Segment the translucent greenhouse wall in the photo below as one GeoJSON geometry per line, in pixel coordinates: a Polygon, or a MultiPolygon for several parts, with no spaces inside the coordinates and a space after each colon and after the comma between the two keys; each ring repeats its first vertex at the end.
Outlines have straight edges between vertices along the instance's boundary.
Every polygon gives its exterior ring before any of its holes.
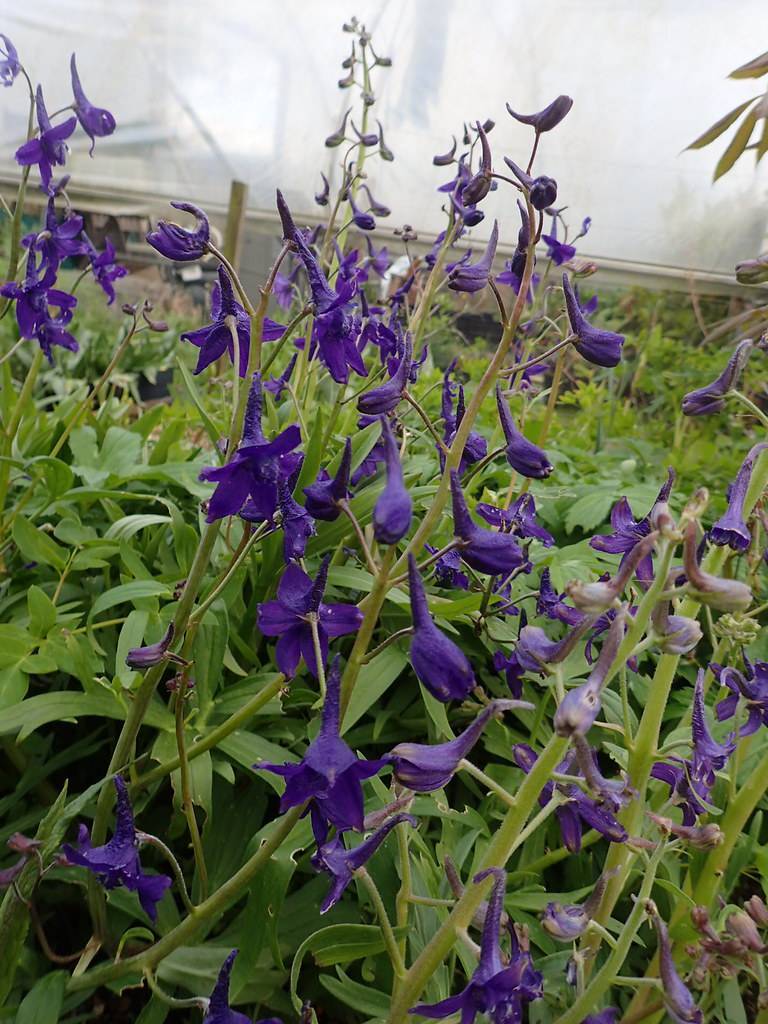
{"type": "MultiPolygon", "coordinates": [[[[278,183],[297,212],[311,215],[320,170],[338,177],[338,152],[323,148],[323,138],[337,126],[349,95],[334,86],[350,42],[339,26],[354,12],[372,29],[377,52],[393,56],[393,69],[379,73],[380,100],[375,108],[397,161],[382,168],[371,162],[370,184],[375,195],[393,208],[393,222],[410,222],[423,234],[436,233],[444,221],[435,187],[446,179],[446,170],[431,166],[432,154],[445,151],[464,120],[494,118],[493,151],[524,161],[530,144],[529,132],[506,115],[504,101],[523,111],[539,109],[562,91],[575,97],[573,110],[561,127],[543,142],[538,168],[556,178],[576,224],[589,214],[594,222],[582,252],[603,260],[729,277],[735,263],[764,249],[768,231],[768,160],[756,170],[751,155],[744,156],[729,176],[712,186],[712,169],[725,142],[696,153],[681,150],[729,109],[760,91],[760,82],[725,80],[728,72],[766,48],[766,0],[473,0],[219,0],[36,0],[35,4],[4,1],[1,30],[10,36],[33,75],[43,80],[51,111],[69,100],[68,59],[74,49],[87,95],[116,113],[119,131],[99,143],[92,161],[79,134],[69,167],[77,184],[114,192],[224,203],[232,177],[249,183],[249,207],[270,212],[278,183]]],[[[27,115],[23,82],[0,93],[3,178],[13,171],[10,154],[23,137],[27,115]]],[[[516,215],[507,196],[487,201],[487,212],[500,218],[503,238],[513,242],[516,215]]],[[[490,216],[475,233],[487,232],[490,216]]]]}

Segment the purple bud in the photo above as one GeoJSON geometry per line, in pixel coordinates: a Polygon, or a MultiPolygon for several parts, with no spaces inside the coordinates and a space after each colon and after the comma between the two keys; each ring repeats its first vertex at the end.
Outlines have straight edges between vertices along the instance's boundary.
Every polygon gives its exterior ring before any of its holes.
{"type": "Polygon", "coordinates": [[[332,479],[324,469],[316,482],[304,488],[306,509],[313,518],[328,521],[335,521],[341,513],[340,503],[348,499],[350,495],[349,488],[352,452],[352,443],[350,438],[346,438],[339,467],[332,479]]]}
{"type": "Polygon", "coordinates": [[[736,580],[716,577],[702,570],[697,560],[696,523],[691,520],[687,525],[685,533],[683,563],[689,590],[695,599],[706,605],[725,612],[745,611],[752,602],[752,591],[746,584],[736,580]]]}
{"type": "Polygon", "coordinates": [[[328,205],[329,199],[330,185],[328,179],[325,174],[321,172],[321,175],[323,186],[320,192],[315,194],[314,198],[316,203],[321,206],[325,206],[328,205]]]}
{"type": "Polygon", "coordinates": [[[461,194],[461,200],[463,204],[469,206],[477,204],[487,195],[491,188],[492,180],[492,166],[491,153],[486,134],[482,126],[478,122],[476,126],[481,144],[481,163],[478,171],[463,188],[461,194]]]}
{"type": "Polygon", "coordinates": [[[754,920],[747,914],[742,911],[735,911],[728,915],[725,925],[729,933],[741,941],[746,948],[754,952],[763,953],[767,951],[764,943],[756,927],[754,920]]]}
{"type": "Polygon", "coordinates": [[[405,536],[410,528],[412,515],[412,502],[404,483],[398,448],[388,420],[383,416],[381,421],[385,463],[387,477],[385,487],[374,507],[373,516],[374,536],[379,543],[388,544],[395,544],[405,536]]]}
{"type": "Polygon", "coordinates": [[[492,575],[505,575],[520,567],[524,561],[524,554],[512,534],[498,532],[478,526],[471,518],[462,490],[457,470],[450,471],[453,506],[454,532],[463,542],[460,549],[463,560],[478,571],[492,575]]]}
{"type": "Polygon", "coordinates": [[[505,156],[504,161],[529,193],[532,207],[540,211],[545,210],[553,205],[557,198],[557,184],[555,180],[544,175],[533,178],[510,159],[505,156]]]}
{"type": "Polygon", "coordinates": [[[711,383],[686,394],[682,402],[682,411],[686,416],[705,415],[721,411],[725,404],[725,394],[737,385],[754,346],[754,342],[748,338],[738,344],[722,373],[711,383]]]}
{"type": "Polygon", "coordinates": [[[137,670],[143,670],[159,664],[165,660],[171,660],[168,651],[174,637],[174,625],[171,623],[162,639],[156,643],[142,647],[130,649],[125,659],[128,667],[137,670]]]}
{"type": "Polygon", "coordinates": [[[566,585],[565,592],[576,608],[589,614],[599,615],[611,607],[630,581],[639,565],[654,549],[658,534],[654,532],[638,541],[622,560],[619,569],[614,577],[606,581],[587,583],[577,580],[571,581],[566,585]]]}
{"type": "Polygon", "coordinates": [[[336,148],[344,142],[346,135],[346,127],[351,108],[344,113],[341,124],[337,131],[328,136],[325,141],[325,146],[328,148],[336,148]]]}
{"type": "Polygon", "coordinates": [[[501,389],[497,384],[496,391],[496,398],[499,417],[506,442],[505,453],[507,460],[512,468],[527,478],[542,479],[549,476],[553,468],[545,453],[532,442],[526,439],[515,425],[509,408],[503,397],[501,389]]]}
{"type": "Polygon", "coordinates": [[[198,260],[209,251],[210,227],[204,211],[192,204],[173,200],[170,205],[175,208],[194,215],[197,221],[194,230],[185,229],[170,221],[160,220],[155,229],[146,235],[146,241],[162,255],[174,261],[185,262],[198,260]]]}
{"type": "Polygon", "coordinates": [[[768,443],[763,442],[755,445],[751,448],[743,462],[733,483],[728,489],[728,507],[726,512],[714,525],[709,532],[712,543],[721,546],[727,546],[739,553],[747,551],[751,543],[752,538],[744,517],[744,503],[751,479],[756,459],[760,452],[768,448],[768,443]]]}
{"type": "Polygon", "coordinates": [[[397,406],[408,383],[412,362],[412,340],[409,332],[407,333],[403,352],[399,365],[389,381],[362,394],[357,401],[357,407],[360,412],[369,415],[382,415],[391,411],[397,406]]]}
{"type": "Polygon", "coordinates": [[[703,1018],[702,1010],[698,1009],[689,990],[684,983],[677,972],[672,955],[670,940],[666,925],[659,916],[655,904],[649,900],[646,904],[646,911],[652,919],[658,935],[659,951],[659,971],[663,989],[665,1006],[669,1014],[677,1024],[702,1024],[703,1018]]]}
{"type": "Polygon", "coordinates": [[[449,274],[449,289],[456,291],[474,293],[486,287],[490,275],[498,241],[498,222],[494,220],[494,225],[489,240],[488,245],[482,258],[474,264],[457,264],[449,274]]]}
{"type": "Polygon", "coordinates": [[[392,162],[394,159],[394,155],[385,142],[383,128],[379,120],[377,122],[379,133],[379,156],[387,162],[392,162]]]}
{"type": "Polygon", "coordinates": [[[385,218],[390,216],[391,212],[390,208],[383,204],[376,201],[367,185],[363,184],[360,189],[365,192],[368,198],[370,209],[374,216],[385,218]]]}
{"type": "Polygon", "coordinates": [[[601,708],[601,694],[608,673],[615,660],[624,635],[625,609],[621,609],[614,617],[599,656],[586,682],[582,685],[568,692],[559,705],[554,715],[554,729],[559,736],[584,736],[592,726],[601,708]]]}
{"type": "Polygon", "coordinates": [[[542,926],[551,936],[560,941],[569,942],[575,940],[583,934],[599,906],[608,881],[608,876],[601,875],[589,897],[583,905],[571,904],[549,903],[541,917],[542,926]]]}
{"type": "Polygon", "coordinates": [[[620,362],[622,348],[625,341],[624,336],[597,328],[590,323],[583,313],[569,280],[567,273],[563,273],[563,288],[570,327],[576,338],[574,346],[583,357],[594,364],[606,367],[614,367],[620,362]]]}
{"type": "Polygon", "coordinates": [[[432,161],[435,166],[446,166],[451,164],[454,160],[457,147],[457,142],[455,136],[452,136],[452,147],[444,154],[434,156],[432,161]]]}
{"type": "Polygon", "coordinates": [[[563,120],[570,110],[573,104],[572,98],[566,95],[560,95],[546,107],[537,113],[525,115],[515,112],[507,102],[506,106],[509,114],[519,122],[533,127],[537,133],[542,133],[553,129],[563,120]]]}

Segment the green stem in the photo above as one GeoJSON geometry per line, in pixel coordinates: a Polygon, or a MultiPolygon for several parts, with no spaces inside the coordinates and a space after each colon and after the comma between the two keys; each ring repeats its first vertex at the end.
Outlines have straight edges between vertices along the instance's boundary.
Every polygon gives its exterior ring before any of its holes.
{"type": "Polygon", "coordinates": [[[30,402],[39,371],[42,364],[43,356],[42,350],[38,349],[35,354],[28,370],[23,384],[4,432],[1,451],[5,457],[0,465],[0,509],[5,509],[10,473],[10,464],[9,460],[18,429],[27,406],[30,402]]]}
{"type": "MultiPolygon", "coordinates": [[[[409,826],[406,821],[396,827],[397,836],[401,883],[396,898],[396,920],[399,928],[407,929],[412,891],[412,881],[409,846],[409,826]]],[[[405,933],[400,941],[399,948],[402,962],[404,963],[407,949],[407,933],[405,933]]]]}
{"type": "Polygon", "coordinates": [[[253,879],[287,838],[305,809],[301,806],[291,809],[279,820],[273,832],[260,848],[235,874],[174,928],[147,949],[127,959],[112,963],[70,979],[67,988],[69,992],[91,990],[127,975],[153,969],[174,950],[192,941],[205,926],[218,920],[229,906],[240,897],[253,879]]]}
{"type": "Polygon", "coordinates": [[[378,919],[385,945],[395,973],[396,979],[401,979],[405,974],[405,967],[395,935],[385,907],[377,886],[365,868],[361,867],[355,871],[355,875],[365,886],[373,904],[378,919]]]}
{"type": "Polygon", "coordinates": [[[188,913],[194,912],[195,908],[191,900],[180,864],[168,846],[158,837],[145,833],[137,832],[137,838],[139,842],[156,847],[163,855],[171,867],[184,905],[188,913]]]}
{"type": "Polygon", "coordinates": [[[184,712],[185,697],[187,690],[187,669],[182,675],[182,681],[175,696],[175,733],[178,753],[181,789],[181,804],[188,828],[192,845],[195,863],[200,883],[200,891],[204,901],[208,895],[208,873],[201,838],[194,807],[191,770],[186,748],[184,712]]]}
{"type": "MultiPolygon", "coordinates": [[[[451,912],[406,974],[393,1001],[388,1024],[407,1024],[410,1008],[414,1006],[427,983],[449,952],[455,941],[457,930],[468,927],[475,912],[487,893],[490,879],[478,885],[469,886],[457,902],[451,912]]],[[[523,780],[515,798],[515,806],[510,808],[492,839],[477,869],[482,870],[493,866],[504,867],[515,845],[517,839],[553,770],[562,758],[568,746],[568,740],[557,737],[552,737],[529,773],[523,780]]]]}
{"type": "Polygon", "coordinates": [[[377,623],[379,614],[387,593],[389,576],[395,553],[395,547],[390,545],[385,552],[380,569],[374,579],[372,588],[368,596],[364,617],[356,636],[342,679],[341,688],[341,719],[342,723],[360,670],[364,664],[369,644],[377,623]]]}
{"type": "Polygon", "coordinates": [[[459,763],[459,769],[466,772],[478,781],[491,792],[498,796],[508,807],[514,807],[516,802],[514,797],[502,786],[466,759],[462,759],[459,763]]]}

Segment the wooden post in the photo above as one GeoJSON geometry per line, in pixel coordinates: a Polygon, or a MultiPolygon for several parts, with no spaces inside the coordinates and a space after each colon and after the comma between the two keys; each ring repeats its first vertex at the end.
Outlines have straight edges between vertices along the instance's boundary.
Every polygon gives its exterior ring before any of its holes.
{"type": "Polygon", "coordinates": [[[231,184],[223,244],[223,253],[237,271],[241,254],[243,238],[243,231],[248,193],[248,185],[241,181],[233,180],[231,184]]]}

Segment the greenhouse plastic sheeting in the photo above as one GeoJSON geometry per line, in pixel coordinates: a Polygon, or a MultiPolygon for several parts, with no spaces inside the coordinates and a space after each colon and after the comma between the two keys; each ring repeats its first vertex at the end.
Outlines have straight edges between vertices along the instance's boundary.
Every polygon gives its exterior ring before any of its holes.
{"type": "MultiPolygon", "coordinates": [[[[310,214],[321,170],[338,177],[338,151],[323,148],[324,137],[336,128],[350,95],[335,88],[351,38],[340,31],[342,22],[354,12],[372,29],[377,52],[392,56],[394,67],[377,73],[379,100],[375,108],[397,161],[383,166],[370,162],[370,183],[375,195],[394,209],[392,221],[412,223],[423,234],[439,231],[444,219],[435,188],[447,178],[446,169],[431,166],[432,154],[445,151],[464,121],[493,117],[497,124],[491,137],[498,164],[503,153],[524,163],[530,146],[530,131],[507,116],[505,101],[521,112],[539,109],[563,91],[575,97],[574,108],[562,125],[543,139],[537,168],[556,178],[575,225],[589,214],[594,226],[582,249],[592,256],[729,274],[737,260],[753,256],[766,244],[768,161],[756,170],[750,154],[724,179],[712,186],[712,170],[725,142],[699,152],[682,152],[685,146],[720,116],[760,90],[760,81],[726,81],[727,73],[765,48],[766,0],[483,0],[377,0],[267,0],[52,0],[12,4],[5,0],[0,29],[11,37],[34,78],[43,81],[50,111],[69,101],[68,55],[75,49],[87,96],[116,113],[118,132],[98,142],[92,161],[81,133],[76,136],[69,168],[78,184],[199,201],[225,202],[231,178],[248,182],[250,208],[272,210],[278,184],[298,213],[310,214]]],[[[25,84],[19,80],[12,89],[0,89],[1,172],[11,171],[13,150],[25,136],[25,84]]],[[[513,242],[517,216],[507,190],[488,199],[485,209],[500,219],[503,238],[513,242]]],[[[492,220],[489,216],[475,233],[482,238],[492,220]]]]}

